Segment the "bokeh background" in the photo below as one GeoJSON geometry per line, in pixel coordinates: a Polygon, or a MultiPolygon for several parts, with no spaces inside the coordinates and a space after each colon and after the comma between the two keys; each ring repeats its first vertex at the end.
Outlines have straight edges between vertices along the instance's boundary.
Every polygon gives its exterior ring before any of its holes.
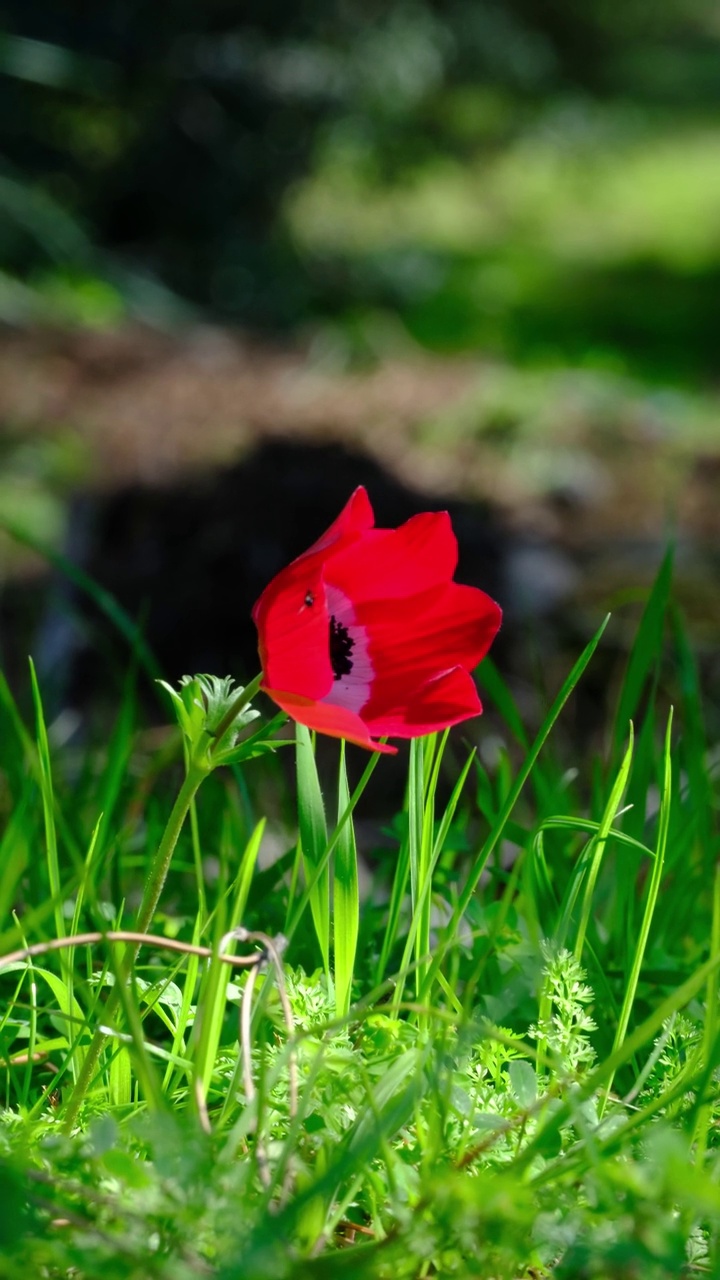
{"type": "Polygon", "coordinates": [[[450,506],[460,535],[463,575],[500,598],[508,620],[497,652],[530,716],[608,609],[615,610],[607,645],[577,712],[577,732],[591,732],[594,705],[607,696],[669,538],[676,545],[676,589],[703,664],[710,706],[720,704],[720,388],[720,18],[715,0],[546,0],[308,0],[239,4],[224,0],[177,0],[171,5],[5,0],[0,44],[0,660],[21,697],[31,650],[61,736],[116,697],[128,670],[129,649],[89,591],[70,581],[61,555],[111,592],[140,624],[168,676],[202,669],[250,677],[257,666],[248,609],[268,578],[331,519],[356,483],[367,483],[381,520],[392,525],[419,508],[450,506]]]}

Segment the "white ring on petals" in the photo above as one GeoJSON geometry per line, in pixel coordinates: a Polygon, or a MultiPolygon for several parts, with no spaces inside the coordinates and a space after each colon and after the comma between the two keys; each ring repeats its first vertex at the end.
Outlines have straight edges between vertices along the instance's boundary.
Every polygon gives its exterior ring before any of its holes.
{"type": "Polygon", "coordinates": [[[351,654],[352,668],[350,673],[334,680],[330,691],[320,701],[326,704],[339,706],[358,714],[369,700],[375,673],[369,654],[369,639],[367,629],[358,623],[351,600],[337,588],[325,583],[325,596],[328,615],[346,630],[353,643],[351,654]]]}

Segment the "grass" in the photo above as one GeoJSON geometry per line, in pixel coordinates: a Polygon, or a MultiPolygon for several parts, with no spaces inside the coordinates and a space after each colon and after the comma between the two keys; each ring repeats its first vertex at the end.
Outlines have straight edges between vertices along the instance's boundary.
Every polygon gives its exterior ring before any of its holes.
{"type": "Polygon", "coordinates": [[[717,778],[705,735],[700,675],[672,593],[669,556],[646,603],[600,757],[562,733],[564,710],[603,640],[602,629],[582,651],[532,741],[505,683],[489,663],[481,674],[489,714],[500,728],[492,767],[451,735],[411,744],[405,802],[387,826],[384,848],[367,851],[373,886],[359,908],[356,851],[366,786],[384,759],[339,752],[336,777],[320,776],[310,734],[296,734],[298,814],[275,863],[261,857],[268,824],[283,833],[267,797],[278,774],[260,731],[243,752],[224,733],[234,692],[223,682],[195,683],[174,695],[181,732],[158,748],[139,723],[131,681],[105,743],[55,748],[35,681],[32,721],[25,722],[5,684],[0,685],[0,901],[4,963],[0,968],[0,1184],[0,1273],[3,1277],[248,1278],[479,1276],[486,1280],[669,1277],[720,1274],[719,1069],[720,878],[717,873],[717,778]],[[145,899],[177,833],[169,870],[150,920],[145,899]],[[187,781],[208,760],[190,806],[187,781]],[[137,920],[145,942],[126,936],[137,920]],[[207,713],[220,736],[205,733],[207,713]]]}

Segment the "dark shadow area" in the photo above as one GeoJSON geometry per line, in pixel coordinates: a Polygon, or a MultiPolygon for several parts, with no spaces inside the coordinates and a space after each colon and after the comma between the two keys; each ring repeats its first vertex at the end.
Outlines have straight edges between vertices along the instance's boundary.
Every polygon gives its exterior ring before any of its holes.
{"type": "MultiPolygon", "coordinates": [[[[578,571],[566,554],[547,542],[523,540],[490,506],[460,501],[444,504],[432,495],[402,485],[367,456],[336,444],[314,445],[267,442],[239,464],[167,487],[129,486],[115,492],[82,494],[73,501],[66,554],[137,621],[166,678],[175,683],[185,673],[232,674],[240,683],[256,675],[259,664],[251,606],[270,579],[328,527],[358,483],[367,486],[379,526],[393,527],[421,511],[448,507],[459,544],[458,580],[483,588],[504,607],[504,623],[491,655],[512,682],[531,732],[602,615],[578,614],[571,602],[578,571]]],[[[0,598],[4,666],[14,690],[27,706],[27,652],[33,652],[49,721],[69,711],[82,738],[105,733],[114,720],[133,661],[128,644],[88,595],[57,573],[44,581],[8,587],[0,598]]],[[[622,653],[608,636],[576,694],[565,721],[569,738],[585,743],[600,726],[613,693],[612,671],[622,653]]],[[[143,672],[138,672],[138,690],[152,721],[167,723],[170,708],[143,672]]],[[[494,730],[491,705],[481,724],[459,726],[463,741],[479,742],[494,730]]]]}
{"type": "MultiPolygon", "coordinates": [[[[276,442],[262,445],[251,457],[235,466],[167,487],[132,486],[110,494],[81,495],[73,501],[67,554],[136,619],[168,679],[201,671],[250,679],[258,669],[256,634],[250,615],[252,605],[270,579],[330,525],[357,484],[367,486],[379,525],[395,526],[418,512],[443,505],[396,482],[368,457],[337,445],[317,446],[276,442]]],[[[56,580],[49,592],[34,644],[37,664],[52,705],[86,706],[118,689],[128,670],[128,647],[90,600],[69,585],[56,580]]],[[[487,509],[454,502],[450,509],[461,549],[459,577],[501,597],[506,551],[498,521],[487,509]]]]}

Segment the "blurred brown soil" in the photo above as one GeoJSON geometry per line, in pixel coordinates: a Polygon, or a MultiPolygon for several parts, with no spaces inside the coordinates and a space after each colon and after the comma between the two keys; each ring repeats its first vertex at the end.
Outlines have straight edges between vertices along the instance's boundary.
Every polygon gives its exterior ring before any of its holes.
{"type": "Polygon", "coordinates": [[[267,439],[338,441],[365,450],[402,482],[436,496],[488,501],[501,510],[510,527],[581,553],[600,551],[609,538],[616,547],[639,541],[656,547],[671,528],[698,547],[717,546],[720,533],[720,422],[716,444],[696,456],[629,411],[607,437],[579,417],[549,430],[547,446],[561,454],[581,451],[587,461],[580,486],[546,483],[540,491],[527,483],[521,451],[510,458],[503,437],[491,431],[447,436],[442,419],[470,401],[489,367],[479,359],[395,358],[363,372],[333,371],[312,362],[302,349],[279,347],[209,328],[174,336],[132,326],[115,332],[7,332],[0,336],[0,425],[16,434],[66,432],[78,437],[87,453],[86,485],[102,489],[123,483],[162,484],[239,458],[267,439]]]}
{"type": "Polygon", "coordinates": [[[88,444],[91,456],[89,483],[104,487],[124,482],[171,483],[180,475],[234,460],[267,438],[338,440],[364,447],[392,469],[403,470],[408,433],[418,421],[439,412],[466,393],[478,375],[473,361],[392,362],[366,373],[334,375],[312,367],[301,350],[277,347],[207,329],[182,338],[138,329],[109,332],[10,334],[0,338],[0,421],[17,429],[70,429],[88,444]]]}

